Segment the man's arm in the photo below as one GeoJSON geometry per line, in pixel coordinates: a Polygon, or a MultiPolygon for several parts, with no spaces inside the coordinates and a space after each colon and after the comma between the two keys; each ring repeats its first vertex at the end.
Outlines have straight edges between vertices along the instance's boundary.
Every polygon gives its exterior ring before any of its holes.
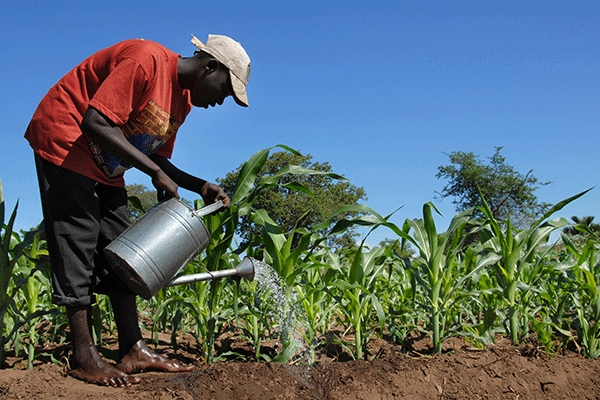
{"type": "Polygon", "coordinates": [[[217,185],[191,175],[175,167],[166,157],[157,155],[151,155],[150,159],[156,164],[172,179],[182,188],[192,191],[201,195],[206,204],[211,204],[220,200],[223,202],[223,206],[227,209],[230,205],[230,199],[221,188],[217,185]]]}
{"type": "Polygon", "coordinates": [[[166,197],[174,197],[179,198],[177,184],[154,162],[147,156],[134,147],[126,138],[121,129],[108,118],[93,107],[89,107],[83,118],[81,125],[81,130],[95,143],[103,149],[150,176],[153,184],[157,190],[159,201],[166,197]]]}

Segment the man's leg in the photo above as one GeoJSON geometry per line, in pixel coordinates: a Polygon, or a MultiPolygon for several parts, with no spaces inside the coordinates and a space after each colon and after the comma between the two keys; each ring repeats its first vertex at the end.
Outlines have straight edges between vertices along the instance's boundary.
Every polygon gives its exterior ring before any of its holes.
{"type": "Polygon", "coordinates": [[[137,309],[136,298],[134,294],[122,292],[108,294],[110,299],[114,314],[114,317],[118,332],[119,350],[119,360],[123,359],[130,351],[138,341],[142,340],[142,337],[137,316],[137,309]]]}
{"type": "Polygon", "coordinates": [[[77,378],[91,383],[123,387],[140,382],[139,378],[131,377],[105,362],[96,349],[91,332],[91,305],[94,301],[93,290],[93,260],[99,228],[98,217],[98,200],[94,194],[95,181],[47,162],[36,155],[35,159],[38,176],[49,253],[52,267],[53,295],[53,303],[66,307],[72,337],[73,353],[69,374],[77,378]]]}

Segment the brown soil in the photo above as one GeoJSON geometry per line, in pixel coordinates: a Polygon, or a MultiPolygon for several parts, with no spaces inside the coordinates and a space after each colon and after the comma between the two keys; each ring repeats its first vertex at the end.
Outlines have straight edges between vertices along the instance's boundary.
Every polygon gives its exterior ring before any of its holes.
{"type": "MultiPolygon", "coordinates": [[[[318,361],[312,366],[293,365],[251,361],[225,360],[209,365],[201,360],[193,342],[180,338],[177,353],[168,343],[170,338],[165,335],[157,348],[159,352],[184,362],[193,363],[196,367],[193,372],[176,374],[162,373],[143,373],[141,384],[125,389],[96,386],[79,381],[65,374],[65,368],[51,362],[48,355],[65,360],[69,348],[65,345],[40,350],[33,369],[27,371],[21,358],[9,358],[9,367],[0,372],[0,399],[101,399],[110,398],[126,400],[139,399],[232,399],[236,400],[301,399],[499,399],[600,399],[600,359],[590,360],[572,352],[551,356],[532,345],[513,347],[504,340],[482,351],[456,339],[446,342],[443,354],[431,355],[428,340],[418,338],[406,349],[380,339],[371,342],[370,352],[376,356],[370,361],[352,361],[342,347],[330,346],[317,351],[318,361]]],[[[229,339],[220,342],[221,350],[249,351],[245,343],[229,339]]],[[[115,355],[115,341],[110,339],[100,348],[106,359],[113,360],[115,355]]]]}

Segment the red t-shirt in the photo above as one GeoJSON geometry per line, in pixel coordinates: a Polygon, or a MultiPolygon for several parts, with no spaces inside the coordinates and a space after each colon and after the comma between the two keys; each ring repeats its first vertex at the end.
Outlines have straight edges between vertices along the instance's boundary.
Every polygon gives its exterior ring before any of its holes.
{"type": "Polygon", "coordinates": [[[123,172],[130,167],[116,157],[102,150],[81,132],[80,125],[88,106],[92,106],[120,127],[129,141],[146,155],[155,154],[171,157],[177,130],[192,109],[189,90],[180,87],[177,77],[177,62],[179,55],[155,42],[139,39],[134,39],[121,42],[93,54],[72,70],[50,89],[37,108],[24,136],[36,153],[48,161],[106,184],[116,186],[124,186],[123,172]]]}

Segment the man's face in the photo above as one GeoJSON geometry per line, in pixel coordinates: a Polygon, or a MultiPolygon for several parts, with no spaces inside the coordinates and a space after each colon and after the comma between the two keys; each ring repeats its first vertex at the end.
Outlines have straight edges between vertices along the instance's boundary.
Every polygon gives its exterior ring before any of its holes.
{"type": "Polygon", "coordinates": [[[194,106],[206,108],[210,106],[221,105],[226,97],[233,94],[229,71],[224,65],[215,60],[211,60],[207,64],[206,68],[202,71],[196,80],[191,92],[191,101],[194,106]]]}

